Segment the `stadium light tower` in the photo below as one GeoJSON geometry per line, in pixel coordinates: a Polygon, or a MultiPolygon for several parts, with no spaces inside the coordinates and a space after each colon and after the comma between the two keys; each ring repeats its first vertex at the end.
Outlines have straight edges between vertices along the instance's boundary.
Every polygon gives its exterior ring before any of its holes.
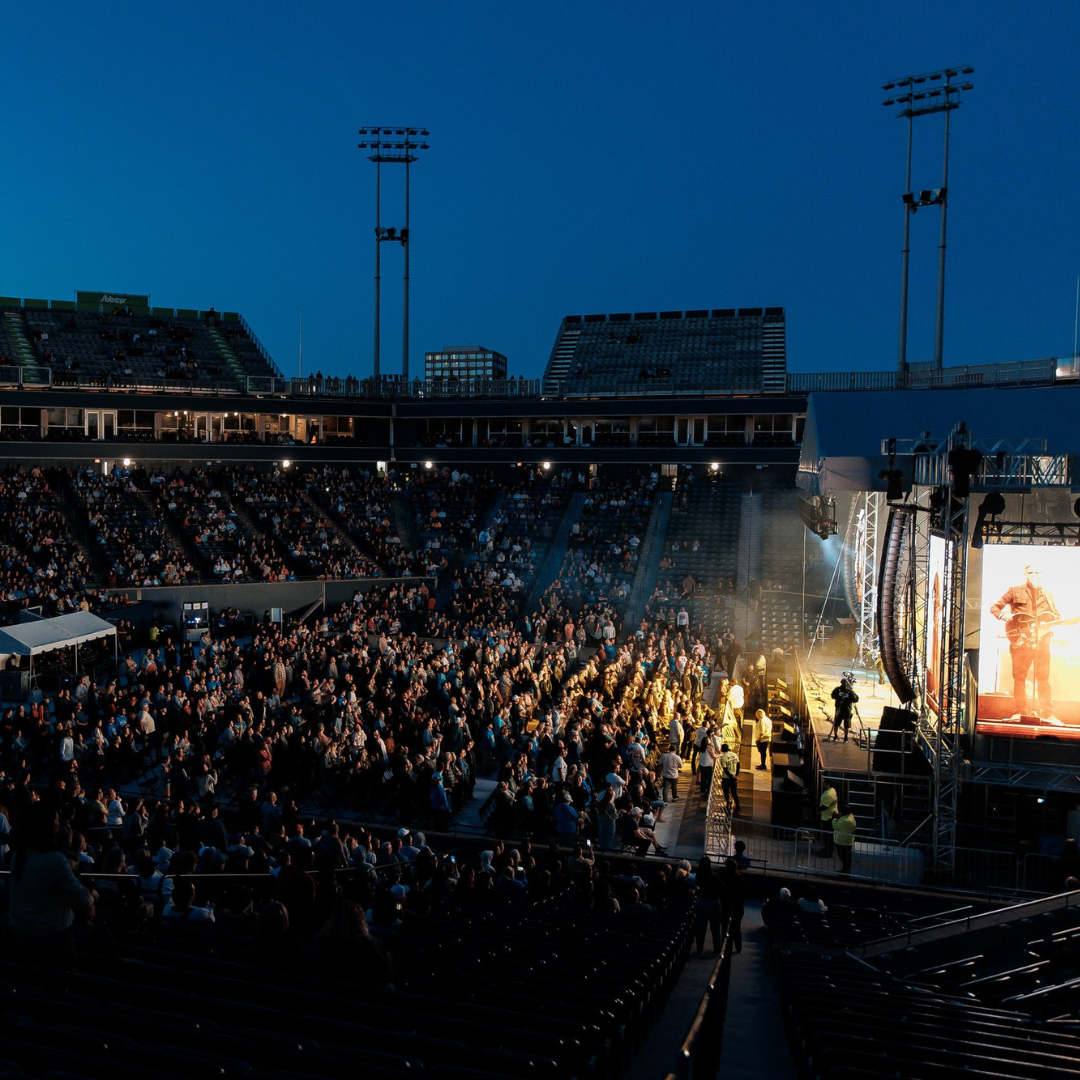
{"type": "Polygon", "coordinates": [[[943,365],[944,290],[949,143],[949,121],[951,112],[961,106],[961,93],[972,89],[974,85],[965,78],[975,71],[972,66],[960,66],[897,79],[882,85],[884,91],[896,91],[896,95],[882,102],[885,107],[900,106],[899,118],[906,118],[908,123],[906,182],[903,196],[904,214],[901,291],[901,307],[898,352],[898,372],[907,371],[907,320],[910,237],[910,219],[919,207],[937,205],[940,209],[940,231],[934,367],[940,369],[943,365]],[[943,178],[941,188],[914,193],[911,189],[913,118],[941,112],[945,113],[943,165],[943,178]]]}
{"type": "Polygon", "coordinates": [[[404,250],[402,375],[406,380],[409,375],[409,295],[410,273],[409,249],[410,237],[409,219],[410,211],[410,166],[418,160],[418,151],[430,149],[428,143],[421,140],[429,136],[428,130],[414,127],[362,127],[358,133],[365,139],[358,144],[358,148],[371,151],[367,158],[376,164],[375,283],[374,349],[373,374],[377,380],[381,374],[381,245],[385,241],[400,243],[404,250]],[[404,226],[400,228],[389,228],[381,226],[381,167],[383,163],[405,165],[405,211],[404,226]]]}

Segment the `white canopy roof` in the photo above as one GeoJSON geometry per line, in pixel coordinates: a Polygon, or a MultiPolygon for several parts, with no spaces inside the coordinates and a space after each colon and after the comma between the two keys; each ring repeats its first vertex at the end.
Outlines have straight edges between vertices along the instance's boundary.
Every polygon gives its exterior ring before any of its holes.
{"type": "Polygon", "coordinates": [[[31,656],[116,634],[116,627],[89,612],[76,612],[68,615],[0,627],[0,654],[17,654],[23,656],[31,656]]]}

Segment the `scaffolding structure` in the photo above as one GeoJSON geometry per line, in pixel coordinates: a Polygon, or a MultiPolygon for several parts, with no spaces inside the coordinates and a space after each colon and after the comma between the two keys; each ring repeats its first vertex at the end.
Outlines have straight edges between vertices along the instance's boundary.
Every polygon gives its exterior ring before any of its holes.
{"type": "MultiPolygon", "coordinates": [[[[1045,440],[976,440],[962,423],[945,439],[886,440],[882,452],[911,455],[914,469],[906,557],[911,572],[892,576],[896,590],[910,590],[910,595],[895,607],[905,609],[906,673],[916,691],[918,718],[916,738],[933,770],[932,819],[934,864],[945,869],[955,866],[959,796],[966,769],[973,780],[978,769],[965,760],[963,738],[968,729],[968,668],[965,655],[970,489],[1005,492],[1067,486],[1073,481],[1069,455],[1047,453],[1045,440]],[[926,672],[928,642],[932,633],[929,554],[931,533],[943,537],[945,548],[941,579],[941,618],[936,661],[937,699],[932,704],[919,671],[926,672]]],[[[1047,539],[1058,536],[1065,543],[1064,526],[1047,526],[1047,539]]],[[[988,530],[1009,533],[1009,526],[988,526],[988,530]]],[[[1026,526],[1032,536],[1038,527],[1026,526]]]]}
{"type": "Polygon", "coordinates": [[[858,498],[859,507],[857,512],[855,537],[856,557],[856,576],[859,600],[859,626],[857,640],[859,665],[868,668],[877,661],[877,562],[880,497],[877,492],[864,492],[858,498]]]}

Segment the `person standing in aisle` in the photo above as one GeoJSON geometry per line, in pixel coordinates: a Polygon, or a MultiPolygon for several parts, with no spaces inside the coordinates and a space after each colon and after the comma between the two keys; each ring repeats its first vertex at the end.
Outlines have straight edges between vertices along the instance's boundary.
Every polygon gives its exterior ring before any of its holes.
{"type": "Polygon", "coordinates": [[[659,757],[659,762],[662,780],[662,796],[665,801],[678,801],[678,785],[679,773],[683,764],[682,759],[675,749],[668,749],[659,757]]]}
{"type": "Polygon", "coordinates": [[[851,808],[848,804],[840,804],[838,815],[832,822],[833,836],[836,852],[840,860],[840,873],[851,874],[852,854],[857,823],[851,808]]]}
{"type": "Polygon", "coordinates": [[[833,741],[839,741],[839,731],[843,726],[844,734],[844,743],[848,741],[854,706],[859,700],[850,680],[845,676],[839,685],[832,690],[831,697],[835,704],[834,715],[830,737],[833,741]]]}
{"type": "Polygon", "coordinates": [[[719,761],[722,772],[721,780],[722,792],[730,808],[733,804],[733,811],[741,814],[741,807],[738,794],[738,784],[739,760],[738,755],[731,750],[728,743],[722,744],[719,761]]]}
{"type": "Polygon", "coordinates": [[[772,738],[772,720],[763,709],[758,709],[755,714],[754,737],[756,746],[760,756],[760,763],[756,768],[761,771],[767,769],[766,758],[769,752],[772,738]]]}
{"type": "Polygon", "coordinates": [[[831,857],[833,853],[833,834],[832,823],[837,816],[838,796],[835,788],[830,780],[824,780],[824,788],[819,801],[819,814],[821,823],[820,827],[822,836],[822,848],[819,854],[824,857],[831,857]]]}

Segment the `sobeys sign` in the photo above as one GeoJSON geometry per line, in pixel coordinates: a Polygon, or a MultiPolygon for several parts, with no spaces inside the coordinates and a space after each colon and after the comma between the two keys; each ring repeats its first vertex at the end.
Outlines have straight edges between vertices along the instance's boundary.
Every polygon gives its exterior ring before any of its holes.
{"type": "Polygon", "coordinates": [[[100,291],[76,291],[76,305],[79,310],[96,310],[100,304],[107,312],[116,308],[130,307],[133,311],[144,312],[149,311],[150,299],[149,295],[141,295],[118,292],[100,291]]]}

